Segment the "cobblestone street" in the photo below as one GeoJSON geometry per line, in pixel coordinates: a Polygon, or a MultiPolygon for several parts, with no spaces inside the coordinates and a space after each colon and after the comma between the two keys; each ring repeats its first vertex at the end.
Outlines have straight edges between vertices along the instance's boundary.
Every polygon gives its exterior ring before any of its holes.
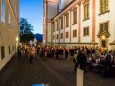
{"type": "MultiPolygon", "coordinates": [[[[76,86],[75,83],[75,78],[74,65],[72,61],[68,60],[62,60],[51,58],[47,58],[44,60],[43,61],[40,57],[34,58],[32,65],[31,63],[28,63],[28,60],[24,58],[22,60],[18,60],[18,58],[14,57],[12,59],[7,65],[0,73],[0,86],[32,86],[34,84],[42,83],[46,83],[50,85],[48,86],[76,86]]],[[[115,84],[115,78],[103,78],[101,75],[93,73],[88,72],[85,76],[84,86],[114,86],[115,84]]]]}

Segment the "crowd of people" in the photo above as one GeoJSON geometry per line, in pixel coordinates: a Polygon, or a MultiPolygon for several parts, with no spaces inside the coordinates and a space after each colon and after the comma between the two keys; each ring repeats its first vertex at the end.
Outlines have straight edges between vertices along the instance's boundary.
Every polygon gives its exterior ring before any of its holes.
{"type": "MultiPolygon", "coordinates": [[[[40,57],[44,59],[48,57],[50,58],[63,59],[67,60],[69,59],[75,63],[75,72],[77,67],[78,67],[86,72],[87,72],[87,70],[95,71],[96,73],[96,71],[103,74],[104,77],[109,77],[114,75],[115,71],[115,51],[111,50],[108,51],[107,49],[103,49],[100,47],[90,47],[84,46],[86,47],[82,46],[69,46],[71,47],[63,46],[39,46],[29,45],[25,45],[23,48],[24,51],[27,57],[29,57],[29,62],[32,63],[32,60],[35,55],[36,52],[40,57]]],[[[20,47],[18,48],[19,50],[19,57],[21,56],[20,51],[20,47]]]]}
{"type": "Polygon", "coordinates": [[[21,59],[22,59],[23,55],[24,56],[29,59],[29,63],[32,63],[33,58],[35,57],[36,51],[36,46],[34,45],[22,45],[24,46],[20,45],[18,47],[18,58],[21,59]]]}

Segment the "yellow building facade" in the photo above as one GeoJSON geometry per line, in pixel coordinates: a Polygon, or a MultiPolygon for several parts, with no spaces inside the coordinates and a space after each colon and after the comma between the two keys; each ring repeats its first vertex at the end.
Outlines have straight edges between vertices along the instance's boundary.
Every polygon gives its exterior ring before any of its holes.
{"type": "Polygon", "coordinates": [[[19,35],[20,22],[19,21],[19,0],[0,0],[0,71],[11,58],[16,52],[16,46],[18,45],[19,35]]]}

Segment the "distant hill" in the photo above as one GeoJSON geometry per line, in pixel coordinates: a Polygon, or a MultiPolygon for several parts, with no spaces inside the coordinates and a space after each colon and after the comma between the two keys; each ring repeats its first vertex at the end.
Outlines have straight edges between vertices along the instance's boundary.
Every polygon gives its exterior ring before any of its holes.
{"type": "Polygon", "coordinates": [[[42,42],[42,39],[43,35],[38,33],[37,34],[36,32],[35,37],[38,42],[42,42]]]}

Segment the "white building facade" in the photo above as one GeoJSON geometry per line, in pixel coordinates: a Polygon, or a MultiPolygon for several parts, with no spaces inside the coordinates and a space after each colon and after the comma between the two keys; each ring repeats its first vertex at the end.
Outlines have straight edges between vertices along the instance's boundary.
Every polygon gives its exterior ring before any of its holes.
{"type": "MultiPolygon", "coordinates": [[[[49,42],[53,45],[69,45],[88,46],[100,46],[104,48],[113,49],[115,48],[115,10],[114,12],[115,4],[114,6],[115,0],[61,0],[62,4],[62,10],[60,11],[57,10],[55,13],[51,8],[50,10],[50,4],[45,5],[43,6],[47,6],[45,10],[44,8],[44,12],[48,15],[46,16],[50,15],[52,17],[46,17],[46,19],[44,19],[45,23],[43,24],[44,28],[43,30],[44,36],[44,39],[42,40],[49,40],[45,43],[49,42]],[[48,21],[45,20],[48,19],[48,21]],[[50,26],[49,24],[50,21],[50,26]],[[47,27],[47,31],[46,29],[47,27]],[[48,35],[49,33],[50,35],[48,35]],[[46,37],[45,39],[45,35],[46,37]]],[[[57,7],[58,9],[59,1],[60,0],[45,0],[43,1],[48,3],[50,2],[55,5],[54,6],[55,8],[57,7]]]]}
{"type": "Polygon", "coordinates": [[[0,0],[0,71],[12,57],[16,52],[16,46],[18,45],[19,35],[20,22],[19,21],[19,0],[0,0]]]}

